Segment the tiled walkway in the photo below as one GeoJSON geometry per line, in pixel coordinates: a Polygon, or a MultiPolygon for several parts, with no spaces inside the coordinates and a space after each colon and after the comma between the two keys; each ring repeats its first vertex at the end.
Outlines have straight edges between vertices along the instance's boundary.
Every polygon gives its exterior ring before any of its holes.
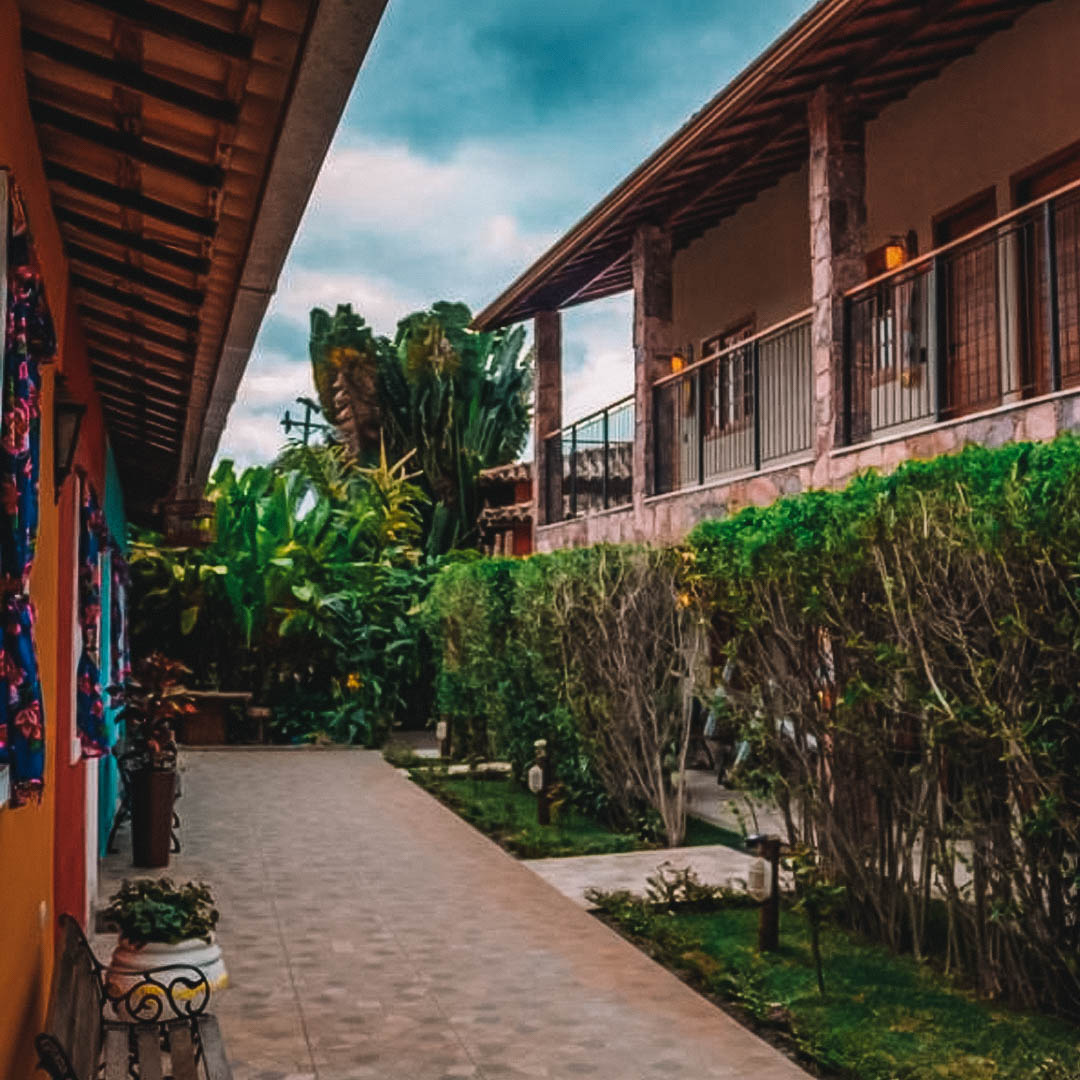
{"type": "MultiPolygon", "coordinates": [[[[379,1078],[409,1080],[542,1078],[616,1080],[797,1079],[805,1074],[446,810],[375,755],[367,752],[213,751],[186,753],[182,811],[184,851],[169,872],[178,879],[203,878],[213,886],[222,912],[220,935],[233,983],[216,1001],[237,1080],[379,1078]]],[[[111,881],[129,871],[126,853],[110,860],[105,872],[111,881]]]]}

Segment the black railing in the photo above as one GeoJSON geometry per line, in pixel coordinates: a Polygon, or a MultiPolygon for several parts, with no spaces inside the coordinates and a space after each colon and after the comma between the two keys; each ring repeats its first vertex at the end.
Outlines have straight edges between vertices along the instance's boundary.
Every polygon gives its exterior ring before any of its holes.
{"type": "Polygon", "coordinates": [[[852,291],[847,298],[846,345],[840,439],[846,445],[961,416],[1080,384],[1080,187],[1074,186],[1011,214],[974,233],[852,291]]]}
{"type": "Polygon", "coordinates": [[[653,393],[655,445],[654,458],[654,491],[659,495],[730,476],[759,471],[765,466],[808,452],[813,444],[813,391],[810,313],[804,312],[654,384],[653,393]]]}
{"type": "Polygon", "coordinates": [[[621,400],[547,437],[545,441],[545,522],[550,523],[628,504],[632,500],[635,411],[633,396],[621,400]]]}

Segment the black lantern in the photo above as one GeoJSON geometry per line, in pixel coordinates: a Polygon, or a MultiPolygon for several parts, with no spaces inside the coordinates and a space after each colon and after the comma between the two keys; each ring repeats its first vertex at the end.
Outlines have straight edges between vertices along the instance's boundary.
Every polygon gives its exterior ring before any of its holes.
{"type": "Polygon", "coordinates": [[[86,405],[71,398],[66,391],[65,381],[61,376],[56,379],[53,413],[54,471],[54,493],[57,501],[64,482],[72,471],[83,418],[86,411],[86,405]]]}

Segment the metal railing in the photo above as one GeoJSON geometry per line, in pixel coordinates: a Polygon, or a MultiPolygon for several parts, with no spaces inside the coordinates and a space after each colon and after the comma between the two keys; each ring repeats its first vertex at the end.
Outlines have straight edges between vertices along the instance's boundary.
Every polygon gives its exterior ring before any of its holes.
{"type": "Polygon", "coordinates": [[[654,492],[660,495],[728,476],[759,471],[766,465],[808,452],[813,444],[813,387],[810,312],[803,312],[654,384],[654,492]]]}
{"type": "Polygon", "coordinates": [[[635,412],[634,399],[631,395],[545,438],[544,522],[551,523],[628,504],[632,501],[635,412]]]}
{"type": "Polygon", "coordinates": [[[846,298],[846,336],[839,438],[846,445],[945,420],[1080,384],[1080,185],[1071,185],[851,291],[846,298]]]}

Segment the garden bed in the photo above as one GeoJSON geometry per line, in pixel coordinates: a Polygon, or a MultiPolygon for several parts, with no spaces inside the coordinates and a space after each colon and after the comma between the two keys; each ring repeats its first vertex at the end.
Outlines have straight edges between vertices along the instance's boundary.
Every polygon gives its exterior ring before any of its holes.
{"type": "MultiPolygon", "coordinates": [[[[566,805],[557,806],[553,809],[551,826],[537,825],[536,797],[511,779],[449,776],[433,768],[416,767],[409,770],[412,778],[461,817],[513,854],[522,858],[537,858],[603,854],[658,849],[663,846],[635,834],[615,832],[602,823],[566,805]]],[[[689,817],[684,846],[699,846],[722,844],[745,851],[741,834],[689,817]]]]}
{"type": "Polygon", "coordinates": [[[818,994],[806,919],[788,908],[781,913],[781,950],[770,954],[757,954],[758,911],[753,906],[722,904],[707,912],[643,904],[623,894],[601,898],[600,917],[753,1029],[821,1075],[866,1080],[1080,1080],[1080,1028],[1048,1016],[1016,1012],[981,1000],[930,966],[897,956],[836,926],[822,929],[826,994],[818,994]]]}

